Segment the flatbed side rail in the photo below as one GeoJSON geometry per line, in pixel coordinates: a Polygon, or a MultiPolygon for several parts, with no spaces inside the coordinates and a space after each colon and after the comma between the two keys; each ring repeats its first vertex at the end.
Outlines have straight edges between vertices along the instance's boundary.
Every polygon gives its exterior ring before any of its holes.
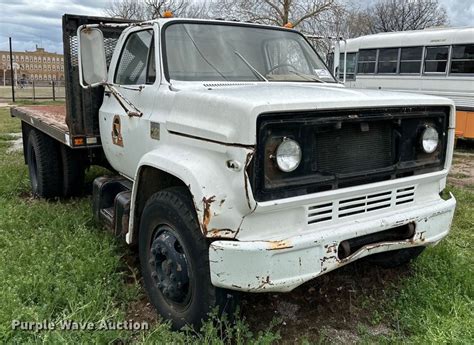
{"type": "Polygon", "coordinates": [[[61,143],[69,147],[76,149],[94,148],[101,147],[101,142],[94,136],[89,137],[85,136],[71,136],[68,127],[65,122],[65,118],[66,116],[64,107],[60,106],[25,106],[23,107],[14,107],[10,109],[11,116],[18,118],[27,124],[51,137],[61,143]]]}
{"type": "Polygon", "coordinates": [[[20,119],[26,123],[52,137],[62,143],[69,146],[69,131],[49,121],[45,118],[36,116],[32,112],[21,107],[15,107],[11,109],[11,115],[20,119]]]}

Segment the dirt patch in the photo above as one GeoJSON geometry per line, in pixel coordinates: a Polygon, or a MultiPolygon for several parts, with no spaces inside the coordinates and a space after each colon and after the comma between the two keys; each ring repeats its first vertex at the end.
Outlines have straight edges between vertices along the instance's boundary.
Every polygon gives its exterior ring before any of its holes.
{"type": "Polygon", "coordinates": [[[453,164],[450,173],[448,177],[448,183],[455,186],[463,188],[468,188],[466,187],[474,188],[474,153],[468,152],[455,152],[453,159],[453,164]]]}
{"type": "Polygon", "coordinates": [[[301,286],[289,293],[273,294],[243,294],[241,304],[242,314],[249,322],[252,330],[264,329],[274,319],[278,320],[280,333],[284,342],[300,342],[304,339],[314,342],[326,341],[330,343],[346,343],[350,344],[358,342],[360,336],[358,330],[361,326],[369,334],[390,334],[395,331],[382,320],[375,326],[371,326],[373,321],[372,307],[378,305],[378,301],[383,299],[384,291],[390,286],[397,284],[412,273],[409,267],[385,270],[375,266],[362,259],[337,270],[319,277],[301,286]]]}
{"type": "Polygon", "coordinates": [[[138,323],[147,322],[151,326],[159,321],[158,318],[157,313],[152,305],[148,301],[148,297],[144,296],[138,300],[131,302],[127,305],[126,318],[127,320],[131,319],[138,323]]]}
{"type": "Polygon", "coordinates": [[[6,141],[9,146],[10,147],[6,150],[7,154],[15,152],[21,152],[23,149],[22,133],[6,133],[8,134],[4,134],[0,135],[2,136],[1,140],[6,140],[6,141]]]}
{"type": "Polygon", "coordinates": [[[13,153],[16,152],[21,152],[23,149],[23,142],[22,138],[19,138],[9,142],[10,146],[7,150],[7,154],[13,153]]]}
{"type": "Polygon", "coordinates": [[[337,329],[330,327],[322,327],[321,332],[323,335],[325,341],[331,344],[357,344],[360,340],[359,336],[350,331],[346,329],[337,329]]]}
{"type": "MultiPolygon", "coordinates": [[[[156,311],[149,301],[147,296],[144,294],[137,299],[127,304],[126,319],[131,319],[138,322],[147,322],[150,326],[158,322],[159,319],[156,311]]],[[[131,248],[124,247],[123,249],[126,254],[122,259],[123,266],[122,264],[121,270],[126,284],[133,285],[138,285],[143,288],[139,291],[144,291],[142,277],[139,268],[140,267],[138,253],[131,248]]]]}

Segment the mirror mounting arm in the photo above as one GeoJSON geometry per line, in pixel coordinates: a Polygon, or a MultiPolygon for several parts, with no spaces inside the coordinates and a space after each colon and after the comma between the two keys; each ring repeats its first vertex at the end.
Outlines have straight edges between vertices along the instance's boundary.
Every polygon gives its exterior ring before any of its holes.
{"type": "Polygon", "coordinates": [[[142,117],[143,113],[132,103],[121,94],[115,87],[108,83],[103,83],[104,86],[107,87],[112,94],[116,99],[122,108],[124,109],[128,116],[133,117],[142,117]]]}

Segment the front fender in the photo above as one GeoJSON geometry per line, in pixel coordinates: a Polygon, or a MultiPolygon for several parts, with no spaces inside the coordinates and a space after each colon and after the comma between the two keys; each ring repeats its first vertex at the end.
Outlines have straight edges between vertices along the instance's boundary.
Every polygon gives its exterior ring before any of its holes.
{"type": "MultiPolygon", "coordinates": [[[[238,231],[243,218],[254,210],[256,204],[251,193],[246,168],[254,151],[254,149],[230,146],[214,143],[200,143],[192,145],[161,145],[156,149],[145,154],[140,161],[135,176],[132,193],[131,214],[135,216],[135,203],[140,192],[139,187],[140,171],[145,167],[151,167],[162,171],[174,176],[183,182],[189,189],[192,196],[201,230],[206,237],[234,238],[238,231]],[[229,160],[237,161],[242,165],[240,170],[231,169],[226,165],[229,160]],[[201,146],[211,145],[213,150],[205,149],[201,146]]],[[[134,216],[131,216],[128,233],[126,239],[128,243],[132,242],[134,227],[134,216]]]]}

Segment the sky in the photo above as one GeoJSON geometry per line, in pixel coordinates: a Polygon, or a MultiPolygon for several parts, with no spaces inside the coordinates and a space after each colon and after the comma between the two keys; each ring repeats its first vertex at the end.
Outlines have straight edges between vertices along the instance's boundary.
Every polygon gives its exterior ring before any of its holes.
{"type": "Polygon", "coordinates": [[[8,37],[12,37],[12,42],[13,50],[18,51],[34,51],[36,45],[44,47],[48,51],[53,52],[62,53],[62,26],[61,18],[64,13],[81,14],[97,16],[104,16],[103,9],[108,5],[110,0],[0,0],[1,15],[0,16],[0,50],[8,50],[8,37]]]}
{"type": "MultiPolygon", "coordinates": [[[[36,45],[43,47],[48,51],[62,53],[61,15],[67,13],[100,16],[104,15],[104,9],[113,0],[0,0],[0,50],[8,50],[8,37],[12,37],[13,51],[34,51],[36,45]]],[[[438,0],[446,8],[450,22],[450,26],[474,26],[474,0],[438,0]]],[[[349,2],[358,0],[345,0],[349,2]]]]}

